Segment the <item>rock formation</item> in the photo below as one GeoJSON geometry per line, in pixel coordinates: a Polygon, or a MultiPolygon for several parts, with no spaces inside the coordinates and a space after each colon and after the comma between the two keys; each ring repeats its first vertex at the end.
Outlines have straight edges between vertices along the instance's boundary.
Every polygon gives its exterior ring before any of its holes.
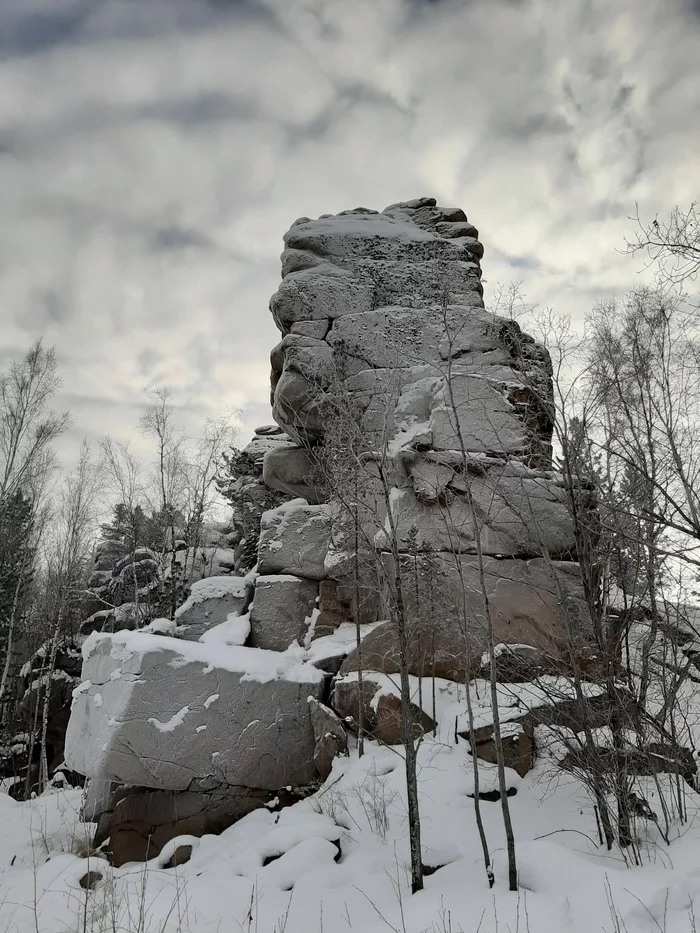
{"type": "MultiPolygon", "coordinates": [[[[483,305],[478,234],[461,210],[439,208],[431,198],[393,205],[380,213],[360,209],[314,220],[298,219],[286,236],[282,263],[284,279],[270,306],[284,339],[272,352],[273,415],[297,445],[281,448],[265,464],[266,483],[281,490],[304,457],[312,463],[334,429],[346,440],[349,428],[337,422],[351,412],[366,451],[360,482],[365,504],[373,491],[376,503],[367,523],[383,567],[378,577],[389,580],[399,571],[406,582],[406,602],[412,628],[411,673],[463,679],[485,648],[484,600],[479,570],[481,556],[497,642],[527,644],[566,662],[567,634],[583,632],[586,616],[575,560],[575,540],[564,483],[552,470],[553,412],[551,366],[548,354],[513,322],[488,313],[483,305]],[[387,521],[380,487],[370,465],[378,457],[389,478],[391,521],[387,521]]],[[[307,579],[348,583],[338,568],[339,532],[332,503],[295,511],[290,520],[264,516],[259,558],[265,573],[291,573],[307,579]]],[[[399,669],[392,621],[370,633],[363,647],[367,663],[388,672],[399,669]]],[[[357,660],[351,655],[340,671],[353,671],[357,660]]],[[[375,619],[392,615],[386,602],[375,619]]]]}
{"type": "MultiPolygon", "coordinates": [[[[506,678],[528,679],[528,672],[558,674],[587,630],[567,490],[552,468],[552,388],[549,355],[513,322],[488,313],[483,305],[478,234],[461,210],[441,208],[428,198],[390,206],[380,213],[363,209],[296,221],[285,238],[282,282],[270,305],[283,339],[272,352],[272,408],[277,427],[259,429],[229,491],[239,527],[239,555],[260,521],[256,571],[244,577],[202,580],[172,623],[155,623],[146,631],[91,636],[84,649],[83,685],[76,691],[67,747],[68,763],[91,778],[91,816],[102,816],[118,861],[133,853],[120,834],[128,832],[142,854],[155,852],[185,824],[188,832],[212,831],[257,806],[274,806],[288,791],[327,777],[334,757],[346,748],[343,723],[354,726],[362,709],[367,728],[383,741],[398,741],[401,721],[396,696],[381,685],[399,670],[396,627],[398,585],[408,628],[410,674],[462,683],[482,669],[489,604],[496,642],[517,647],[506,678]],[[262,511],[272,489],[281,497],[275,508],[262,511]],[[207,800],[215,800],[211,824],[206,819],[207,800]],[[147,820],[157,797],[158,819],[147,820]],[[366,675],[361,691],[357,672],[361,665],[366,675]],[[117,784],[137,786],[116,793],[117,784]]],[[[433,727],[431,716],[415,706],[415,731],[433,727]]],[[[520,771],[531,753],[514,744],[520,771]]]]}
{"type": "Polygon", "coordinates": [[[293,441],[276,425],[266,425],[256,429],[254,439],[242,450],[233,450],[223,455],[223,467],[217,480],[219,492],[233,505],[230,523],[232,531],[230,542],[234,555],[233,568],[236,573],[245,574],[256,565],[261,516],[264,512],[308,491],[308,487],[279,490],[273,489],[265,483],[263,475],[264,459],[274,457],[276,449],[291,447],[293,441]]]}

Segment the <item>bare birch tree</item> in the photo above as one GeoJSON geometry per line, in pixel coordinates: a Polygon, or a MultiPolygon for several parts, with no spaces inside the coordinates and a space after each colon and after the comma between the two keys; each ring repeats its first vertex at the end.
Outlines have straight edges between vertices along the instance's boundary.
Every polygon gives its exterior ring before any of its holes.
{"type": "MultiPolygon", "coordinates": [[[[397,638],[403,745],[405,758],[412,893],[423,889],[423,876],[416,740],[409,669],[409,627],[406,600],[407,581],[404,573],[398,533],[391,510],[394,465],[388,450],[392,400],[399,388],[389,379],[385,386],[383,428],[373,433],[363,428],[359,411],[345,384],[345,375],[350,356],[346,348],[337,348],[335,358],[335,372],[316,387],[326,427],[324,442],[308,451],[334,502],[341,512],[345,546],[351,553],[350,570],[354,586],[357,641],[361,653],[361,637],[359,619],[361,575],[375,581],[397,638]],[[382,532],[384,556],[375,550],[375,536],[382,532]],[[359,569],[364,561],[364,572],[359,569]]],[[[360,668],[358,689],[359,705],[363,702],[361,690],[363,672],[360,668]]],[[[364,732],[363,713],[358,710],[360,729],[364,732]]]]}
{"type": "Polygon", "coordinates": [[[695,280],[700,270],[700,217],[698,213],[698,201],[694,201],[686,207],[676,205],[667,217],[660,219],[657,215],[652,221],[644,220],[640,215],[638,207],[635,214],[636,232],[626,240],[627,251],[631,253],[646,253],[650,265],[658,267],[662,281],[676,286],[695,280]]]}
{"type": "Polygon", "coordinates": [[[6,372],[0,373],[0,650],[2,654],[2,676],[0,682],[0,704],[4,706],[11,682],[18,638],[22,634],[23,622],[27,615],[31,581],[36,568],[35,561],[40,534],[44,527],[44,515],[49,481],[55,470],[53,444],[67,427],[69,415],[52,412],[51,404],[60,385],[57,360],[53,348],[45,348],[38,340],[20,360],[11,364],[6,372]]]}
{"type": "MultiPolygon", "coordinates": [[[[38,787],[39,793],[49,781],[49,762],[47,754],[47,737],[53,680],[59,646],[73,635],[81,616],[81,605],[90,568],[96,530],[95,507],[99,489],[99,475],[88,445],[84,442],[77,466],[64,482],[49,531],[46,537],[42,591],[39,606],[49,636],[44,648],[44,663],[36,696],[36,708],[41,728],[31,740],[39,742],[39,766],[38,787]]],[[[33,749],[29,749],[31,761],[33,749]]]]}

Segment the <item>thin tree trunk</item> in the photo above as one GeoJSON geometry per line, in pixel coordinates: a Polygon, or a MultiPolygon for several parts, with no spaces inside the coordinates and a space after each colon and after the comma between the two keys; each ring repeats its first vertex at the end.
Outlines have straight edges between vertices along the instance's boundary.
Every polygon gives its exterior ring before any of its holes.
{"type": "MultiPolygon", "coordinates": [[[[468,672],[465,681],[466,701],[468,721],[470,748],[472,759],[473,774],[475,819],[482,850],[489,888],[493,887],[495,879],[481,811],[480,788],[480,779],[475,728],[474,723],[473,707],[470,690],[470,680],[468,672]]],[[[467,673],[469,670],[470,660],[467,654],[467,673]]]]}
{"type": "MultiPolygon", "coordinates": [[[[508,857],[509,888],[512,892],[518,889],[518,882],[515,840],[507,794],[507,788],[497,692],[497,674],[494,649],[494,630],[489,597],[485,579],[483,554],[478,516],[468,480],[465,484],[474,533],[480,585],[486,624],[489,659],[490,681],[490,693],[492,710],[494,741],[496,752],[498,778],[502,812],[508,857]]],[[[448,362],[446,381],[450,409],[454,422],[453,427],[458,440],[465,476],[468,470],[468,456],[460,421],[458,407],[455,400],[452,382],[452,356],[450,352],[448,362]]],[[[444,331],[452,343],[447,319],[447,295],[443,301],[444,331]]]]}
{"type": "Polygon", "coordinates": [[[360,535],[359,522],[359,495],[357,466],[355,464],[354,475],[355,482],[354,497],[354,559],[353,570],[355,627],[357,663],[358,705],[357,715],[358,737],[358,757],[362,757],[364,753],[364,715],[362,650],[361,645],[362,639],[360,623],[360,587],[359,564],[359,539],[360,535]]]}
{"type": "Polygon", "coordinates": [[[383,466],[380,463],[379,472],[390,534],[390,544],[392,557],[394,564],[394,585],[395,617],[399,646],[400,686],[403,734],[405,753],[411,864],[412,894],[423,889],[423,875],[421,845],[421,832],[418,790],[417,767],[417,755],[413,735],[413,724],[411,712],[410,682],[409,677],[407,616],[404,598],[397,530],[391,507],[390,492],[383,466]]]}
{"type": "Polygon", "coordinates": [[[13,600],[7,632],[6,655],[0,682],[0,710],[2,710],[5,701],[5,697],[14,648],[14,635],[19,602],[19,596],[24,580],[24,574],[26,555],[23,554],[22,563],[13,595],[13,600]]]}
{"type": "Polygon", "coordinates": [[[61,626],[61,615],[59,611],[51,643],[49,662],[46,678],[46,683],[42,716],[42,724],[40,748],[39,793],[45,789],[49,781],[47,750],[47,742],[49,711],[49,707],[51,696],[52,677],[55,669],[56,659],[61,626]]]}

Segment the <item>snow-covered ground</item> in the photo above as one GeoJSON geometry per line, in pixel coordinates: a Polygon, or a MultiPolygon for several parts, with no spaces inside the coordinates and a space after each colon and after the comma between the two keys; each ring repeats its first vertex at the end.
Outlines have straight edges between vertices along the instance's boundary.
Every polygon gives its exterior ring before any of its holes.
{"type": "MultiPolygon", "coordinates": [[[[364,933],[564,933],[692,933],[695,901],[700,914],[700,826],[697,797],[688,789],[689,822],[674,827],[667,847],[652,824],[648,824],[643,867],[628,868],[619,852],[609,853],[598,845],[593,811],[584,789],[551,760],[542,760],[524,780],[509,771],[509,782],[518,792],[509,798],[516,833],[520,891],[509,893],[500,802],[481,803],[496,874],[495,887],[489,891],[475,826],[471,768],[464,743],[456,746],[425,738],[419,750],[424,863],[442,867],[426,878],[424,892],[410,895],[403,763],[399,751],[369,743],[367,755],[336,760],[333,773],[318,794],[278,813],[258,810],[219,836],[179,840],[195,847],[190,863],[177,868],[163,869],[178,841],[147,865],[135,864],[112,870],[102,858],[86,858],[89,829],[78,822],[80,791],[51,790],[38,799],[22,805],[0,794],[0,932],[9,933],[336,933],[352,929],[364,933]],[[90,891],[78,883],[88,870],[99,872],[103,879],[90,891]]],[[[480,764],[482,790],[496,785],[492,766],[480,764]]],[[[649,786],[649,801],[654,806],[654,788],[649,786]]]]}

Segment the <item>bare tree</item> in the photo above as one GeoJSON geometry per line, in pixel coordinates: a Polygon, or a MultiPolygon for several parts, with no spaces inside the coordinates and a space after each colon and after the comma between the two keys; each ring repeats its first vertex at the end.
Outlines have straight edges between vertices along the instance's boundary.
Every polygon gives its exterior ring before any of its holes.
{"type": "Polygon", "coordinates": [[[18,639],[22,633],[29,606],[31,581],[36,569],[36,557],[40,534],[45,525],[44,516],[49,481],[55,467],[53,444],[68,425],[68,414],[54,414],[50,406],[60,384],[57,362],[53,348],[46,349],[38,340],[21,359],[0,375],[0,642],[3,656],[0,686],[0,702],[5,706],[18,639]]]}
{"type": "Polygon", "coordinates": [[[167,388],[158,388],[152,391],[152,402],[140,419],[140,426],[143,432],[154,439],[156,444],[156,458],[155,479],[159,497],[158,508],[166,524],[167,533],[164,539],[162,557],[170,553],[169,594],[170,598],[169,615],[172,620],[177,607],[179,582],[176,567],[175,555],[177,546],[176,524],[177,520],[177,505],[182,497],[183,476],[182,459],[183,435],[176,424],[171,399],[171,391],[167,388]]]}
{"type": "MultiPolygon", "coordinates": [[[[515,847],[515,838],[509,806],[497,689],[497,677],[494,629],[490,599],[485,579],[484,558],[481,540],[482,525],[472,493],[471,484],[467,481],[465,485],[467,500],[473,528],[474,542],[477,558],[479,582],[485,622],[489,663],[489,679],[494,738],[501,805],[508,857],[509,887],[513,892],[518,889],[517,861],[515,847]]],[[[447,362],[444,379],[450,424],[458,444],[463,474],[468,475],[471,460],[464,437],[459,405],[455,395],[453,372],[454,347],[459,334],[451,324],[448,312],[448,296],[446,292],[442,303],[444,335],[447,340],[447,362]]],[[[480,828],[480,833],[489,877],[490,866],[483,832],[480,828]]],[[[470,742],[474,744],[473,723],[470,721],[470,742]]],[[[458,550],[455,556],[459,565],[461,556],[458,550]]],[[[464,618],[465,629],[470,620],[464,618]]],[[[479,767],[475,764],[475,773],[479,767]]],[[[469,709],[470,720],[472,715],[469,709]]]]}
{"type": "Polygon", "coordinates": [[[62,643],[71,636],[80,618],[86,579],[90,569],[96,528],[95,507],[99,488],[99,474],[87,443],[83,443],[78,464],[64,482],[49,531],[46,537],[42,593],[38,605],[50,637],[43,648],[45,661],[41,676],[42,695],[40,688],[36,694],[36,712],[41,707],[40,719],[41,725],[38,736],[39,744],[39,792],[45,787],[49,778],[49,763],[47,755],[47,737],[52,686],[58,650],[62,643]]]}
{"type": "Polygon", "coordinates": [[[207,419],[201,435],[184,441],[181,458],[182,482],[182,502],[177,511],[182,515],[184,539],[186,544],[185,555],[186,567],[191,565],[193,572],[197,551],[202,546],[204,522],[214,511],[220,500],[216,482],[223,452],[233,441],[233,413],[214,419],[207,419]]]}
{"type": "Polygon", "coordinates": [[[26,491],[33,490],[53,467],[53,443],[65,429],[69,419],[67,413],[57,414],[51,411],[50,405],[60,384],[54,348],[45,349],[40,341],[36,341],[21,361],[11,364],[7,372],[0,374],[0,500],[18,489],[26,491]]]}
{"type": "Polygon", "coordinates": [[[142,615],[140,603],[140,584],[137,576],[135,556],[137,548],[145,543],[144,538],[146,519],[144,508],[146,497],[143,465],[133,452],[127,442],[115,440],[106,435],[99,443],[102,457],[102,471],[106,480],[106,488],[116,497],[123,527],[119,529],[123,542],[131,559],[133,598],[135,618],[140,619],[142,615]]]}
{"type": "MultiPolygon", "coordinates": [[[[364,575],[376,581],[397,638],[403,745],[405,758],[411,868],[411,885],[413,893],[423,889],[420,814],[418,792],[417,752],[409,670],[409,626],[406,599],[407,586],[399,544],[399,535],[391,509],[394,464],[388,450],[391,410],[399,387],[389,379],[385,386],[383,429],[374,435],[364,429],[352,396],[347,391],[344,378],[349,359],[347,348],[337,348],[335,360],[335,372],[316,386],[326,428],[324,442],[308,451],[333,500],[342,512],[343,536],[352,553],[351,570],[355,594],[356,629],[358,647],[361,642],[359,622],[361,554],[365,563],[364,575]],[[384,556],[375,550],[375,536],[382,532],[384,556]]],[[[359,673],[359,704],[362,705],[362,669],[359,673]]],[[[361,711],[359,711],[360,728],[364,731],[361,711]]]]}
{"type": "MultiPolygon", "coordinates": [[[[139,548],[147,547],[157,553],[162,570],[157,610],[172,617],[183,595],[183,589],[195,576],[206,576],[212,571],[206,557],[211,553],[203,548],[205,522],[215,513],[219,499],[215,482],[222,450],[231,442],[233,414],[207,420],[200,436],[188,436],[178,422],[170,391],[164,388],[155,390],[139,422],[141,430],[156,443],[153,461],[135,454],[128,443],[105,437],[101,443],[104,471],[115,499],[119,527],[104,526],[108,534],[115,534],[128,549],[132,559],[134,600],[138,617],[141,588],[136,566],[139,548]]],[[[147,616],[155,607],[143,606],[147,616]]]]}
{"type": "Polygon", "coordinates": [[[635,234],[626,240],[626,252],[635,253],[642,252],[646,253],[650,265],[656,265],[663,281],[675,286],[681,285],[685,282],[695,280],[700,270],[700,218],[698,214],[698,201],[693,201],[686,209],[676,204],[667,219],[661,219],[657,216],[650,222],[643,220],[640,215],[638,205],[634,219],[637,227],[635,234]]]}
{"type": "MultiPolygon", "coordinates": [[[[632,828],[635,818],[658,819],[636,788],[640,774],[655,776],[663,769],[675,771],[679,816],[684,812],[679,775],[692,772],[678,743],[682,728],[677,709],[678,696],[690,665],[682,657],[674,618],[682,614],[680,579],[697,565],[694,513],[697,509],[697,370],[694,366],[693,337],[686,317],[677,318],[666,291],[640,289],[622,301],[600,304],[589,318],[586,338],[582,341],[567,334],[566,323],[541,315],[542,334],[554,360],[555,434],[574,528],[576,551],[596,655],[594,669],[582,670],[573,651],[573,681],[581,710],[580,737],[570,745],[569,760],[592,792],[608,848],[616,841],[638,861],[640,857],[632,828]],[[604,685],[611,747],[601,747],[593,736],[595,721],[582,690],[583,673],[604,685]]],[[[667,824],[671,808],[660,789],[658,796],[667,824]]]]}
{"type": "Polygon", "coordinates": [[[586,360],[587,379],[596,401],[595,422],[592,426],[593,441],[634,489],[636,512],[647,523],[646,534],[662,527],[665,533],[665,549],[673,556],[700,568],[700,357],[698,353],[700,331],[671,298],[656,289],[640,288],[621,301],[599,303],[589,321],[589,350],[586,360]]]}

